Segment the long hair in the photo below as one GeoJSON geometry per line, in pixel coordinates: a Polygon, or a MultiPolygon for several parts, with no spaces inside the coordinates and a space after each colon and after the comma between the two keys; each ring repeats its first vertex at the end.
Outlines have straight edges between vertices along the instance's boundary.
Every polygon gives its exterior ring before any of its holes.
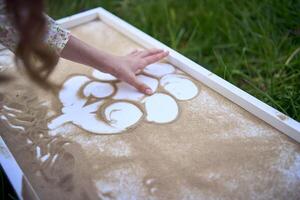
{"type": "Polygon", "coordinates": [[[36,82],[41,86],[45,88],[50,88],[52,85],[47,79],[50,74],[53,70],[58,61],[58,56],[53,49],[51,49],[44,43],[44,39],[47,29],[46,19],[43,12],[44,10],[44,5],[42,0],[6,0],[7,12],[12,15],[13,23],[19,34],[19,42],[15,52],[16,56],[16,60],[17,66],[22,68],[31,79],[36,82]]]}

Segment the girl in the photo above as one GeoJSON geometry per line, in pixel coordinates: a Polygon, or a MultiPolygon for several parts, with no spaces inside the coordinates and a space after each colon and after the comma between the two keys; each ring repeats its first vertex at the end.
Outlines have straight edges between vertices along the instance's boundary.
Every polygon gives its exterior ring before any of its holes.
{"type": "Polygon", "coordinates": [[[52,85],[47,80],[47,78],[54,68],[58,61],[58,57],[60,57],[89,66],[93,67],[103,72],[112,74],[121,80],[130,84],[140,91],[148,95],[152,94],[151,89],[146,85],[142,83],[136,78],[136,74],[140,72],[144,67],[161,59],[167,56],[169,53],[162,50],[156,49],[141,51],[135,51],[125,56],[116,56],[99,50],[87,44],[74,36],[68,31],[62,28],[51,18],[43,14],[44,7],[42,0],[0,0],[0,42],[9,49],[15,53],[20,64],[21,63],[27,73],[31,78],[42,86],[48,87],[52,85]]]}

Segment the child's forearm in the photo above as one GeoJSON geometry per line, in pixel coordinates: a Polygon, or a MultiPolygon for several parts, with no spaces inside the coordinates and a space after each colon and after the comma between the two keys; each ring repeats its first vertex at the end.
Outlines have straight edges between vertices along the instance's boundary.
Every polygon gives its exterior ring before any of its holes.
{"type": "Polygon", "coordinates": [[[162,50],[157,49],[153,49],[141,51],[135,51],[126,56],[116,56],[99,50],[93,47],[78,39],[74,36],[70,36],[70,38],[65,47],[61,52],[61,57],[79,63],[89,66],[104,72],[109,73],[117,77],[117,78],[130,84],[136,88],[140,91],[147,94],[152,94],[151,89],[146,85],[141,82],[137,79],[136,74],[143,70],[146,66],[159,60],[167,56],[169,53],[162,50]]]}
{"type": "Polygon", "coordinates": [[[101,71],[108,72],[110,71],[108,70],[107,70],[109,63],[113,58],[114,60],[114,56],[105,52],[99,50],[89,45],[77,38],[71,35],[69,40],[65,47],[62,51],[60,56],[63,58],[79,63],[96,68],[101,71]]]}

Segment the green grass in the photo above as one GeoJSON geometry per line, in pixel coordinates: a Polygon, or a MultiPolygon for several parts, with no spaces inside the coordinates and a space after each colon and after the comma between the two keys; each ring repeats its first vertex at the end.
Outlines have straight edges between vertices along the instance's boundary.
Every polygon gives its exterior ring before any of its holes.
{"type": "Polygon", "coordinates": [[[149,34],[220,76],[263,101],[300,122],[300,0],[246,0],[239,1],[229,0],[189,0],[185,1],[177,0],[125,0],[121,1],[105,0],[66,0],[62,1],[56,0],[48,0],[48,14],[56,19],[96,7],[101,6],[149,34]]]}

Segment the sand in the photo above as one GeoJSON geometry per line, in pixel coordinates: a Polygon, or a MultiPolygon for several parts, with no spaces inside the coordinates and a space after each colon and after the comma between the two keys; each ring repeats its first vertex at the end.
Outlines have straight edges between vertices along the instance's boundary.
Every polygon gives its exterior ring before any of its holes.
{"type": "MultiPolygon", "coordinates": [[[[1,116],[5,116],[7,120],[2,119],[0,124],[1,134],[40,197],[44,199],[219,199],[300,199],[300,145],[264,122],[205,86],[191,78],[197,85],[199,92],[193,99],[183,101],[175,100],[179,108],[179,114],[174,122],[163,124],[153,123],[143,119],[136,125],[119,134],[111,135],[98,135],[87,131],[71,123],[67,123],[53,130],[48,129],[47,123],[60,114],[63,106],[59,100],[58,95],[41,90],[34,84],[17,74],[16,80],[6,85],[1,85],[1,116]]],[[[95,21],[72,28],[72,33],[94,46],[118,55],[124,55],[137,48],[142,48],[121,34],[115,31],[100,21],[95,21]]],[[[76,75],[85,75],[92,78],[93,69],[61,59],[59,64],[51,78],[53,82],[61,85],[70,77],[76,75]]],[[[16,74],[14,67],[10,67],[2,73],[16,74]]],[[[24,196],[27,188],[24,187],[24,196]]]]}

